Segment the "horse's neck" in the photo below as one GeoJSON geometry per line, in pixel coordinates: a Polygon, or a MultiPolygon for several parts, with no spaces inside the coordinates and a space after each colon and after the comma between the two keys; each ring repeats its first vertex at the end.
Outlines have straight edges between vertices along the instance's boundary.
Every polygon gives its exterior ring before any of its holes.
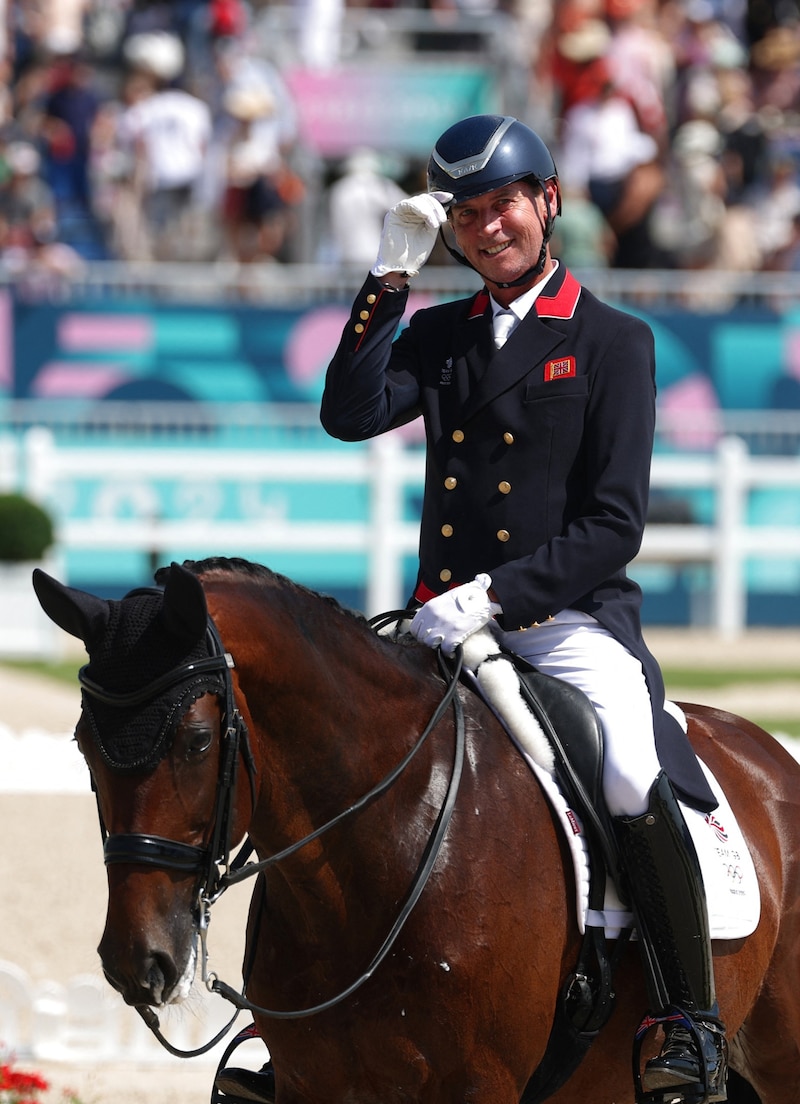
{"type": "MultiPolygon", "coordinates": [[[[284,684],[276,690],[258,687],[261,697],[250,701],[260,778],[268,780],[252,835],[257,843],[261,838],[269,849],[285,847],[350,807],[392,772],[421,736],[443,693],[443,686],[433,677],[426,657],[410,657],[356,639],[330,651],[321,670],[294,662],[288,665],[284,684]]],[[[380,801],[387,810],[397,800],[407,800],[417,774],[422,788],[431,764],[422,754],[380,801]]]]}

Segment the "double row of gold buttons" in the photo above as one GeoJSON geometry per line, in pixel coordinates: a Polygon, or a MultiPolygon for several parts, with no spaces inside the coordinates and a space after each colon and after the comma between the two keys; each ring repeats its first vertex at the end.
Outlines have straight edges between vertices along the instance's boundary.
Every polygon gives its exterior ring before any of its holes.
{"type": "MultiPolygon", "coordinates": [[[[458,484],[456,476],[447,476],[444,481],[445,490],[454,490],[458,484]]],[[[452,440],[456,443],[462,443],[465,438],[464,430],[457,429],[452,432],[452,440]]],[[[512,488],[508,481],[502,480],[498,485],[498,490],[505,495],[510,493],[512,488]]],[[[441,528],[442,535],[447,539],[453,535],[454,530],[452,525],[445,523],[441,528]]],[[[502,529],[497,532],[496,536],[499,541],[505,543],[510,539],[510,534],[506,529],[502,529]]],[[[453,576],[451,570],[446,568],[439,573],[440,581],[449,582],[453,576]]],[[[514,434],[507,430],[503,435],[504,444],[510,445],[514,443],[514,434]]]]}

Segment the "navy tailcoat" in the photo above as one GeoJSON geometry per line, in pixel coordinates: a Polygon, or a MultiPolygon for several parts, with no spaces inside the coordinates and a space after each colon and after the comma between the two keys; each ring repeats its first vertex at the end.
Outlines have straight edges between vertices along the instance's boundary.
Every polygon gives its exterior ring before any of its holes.
{"type": "Polygon", "coordinates": [[[424,599],[488,571],[504,612],[500,621],[505,629],[531,628],[570,607],[592,615],[641,661],[650,692],[659,757],[681,797],[710,811],[717,803],[676,720],[663,710],[664,688],[660,668],[643,641],[640,620],[641,591],[625,570],[640,548],[646,516],[655,421],[655,357],[652,331],[643,321],[599,301],[561,264],[501,350],[494,349],[488,292],[417,311],[397,337],[409,293],[388,291],[371,275],[360,291],[327,375],[321,410],[322,424],[330,434],[345,441],[365,440],[422,415],[426,429],[427,455],[416,596],[424,599]]]}

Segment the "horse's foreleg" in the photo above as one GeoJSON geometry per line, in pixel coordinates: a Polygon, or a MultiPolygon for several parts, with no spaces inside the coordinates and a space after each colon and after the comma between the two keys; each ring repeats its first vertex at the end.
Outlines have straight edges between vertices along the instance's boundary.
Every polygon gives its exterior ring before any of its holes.
{"type": "Polygon", "coordinates": [[[728,1089],[728,1104],[763,1104],[760,1098],[748,1081],[747,1081],[734,1070],[730,1068],[729,1072],[728,1089]]]}
{"type": "Polygon", "coordinates": [[[741,1029],[730,1042],[731,1064],[739,1069],[753,1088],[748,1092],[748,1088],[739,1077],[732,1079],[733,1090],[728,1095],[732,1104],[797,1104],[800,1088],[800,1011],[798,1007],[796,992],[790,993],[789,979],[784,978],[777,986],[769,985],[760,995],[757,1004],[741,1029]]]}

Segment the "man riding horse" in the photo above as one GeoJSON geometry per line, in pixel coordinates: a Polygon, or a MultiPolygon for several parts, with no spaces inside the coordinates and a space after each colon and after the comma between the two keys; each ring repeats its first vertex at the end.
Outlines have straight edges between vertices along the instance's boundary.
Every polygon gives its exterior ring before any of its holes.
{"type": "MultiPolygon", "coordinates": [[[[664,1047],[646,1065],[641,1081],[644,1091],[700,1101],[725,1101],[727,1068],[724,1029],[718,1018],[705,892],[696,854],[676,798],[708,812],[717,804],[676,719],[664,710],[664,686],[658,664],[643,642],[640,618],[641,592],[625,570],[639,549],[645,524],[655,423],[654,337],[646,323],[599,301],[551,254],[550,241],[562,202],[554,157],[537,134],[511,116],[483,115],[456,122],[436,142],[428,167],[428,193],[401,200],[386,215],[378,258],[359,293],[328,371],[320,416],[328,433],[345,441],[362,441],[422,416],[428,441],[413,636],[447,654],[488,623],[503,647],[547,674],[571,682],[589,696],[605,736],[603,791],[618,842],[624,884],[647,955],[649,1015],[664,1026],[664,1047]],[[479,274],[485,285],[476,296],[419,310],[396,339],[412,280],[427,260],[441,232],[451,253],[479,274]]],[[[261,1093],[257,1075],[224,1070],[218,1085],[231,1093],[269,1100],[270,1085],[261,1093]]]]}

